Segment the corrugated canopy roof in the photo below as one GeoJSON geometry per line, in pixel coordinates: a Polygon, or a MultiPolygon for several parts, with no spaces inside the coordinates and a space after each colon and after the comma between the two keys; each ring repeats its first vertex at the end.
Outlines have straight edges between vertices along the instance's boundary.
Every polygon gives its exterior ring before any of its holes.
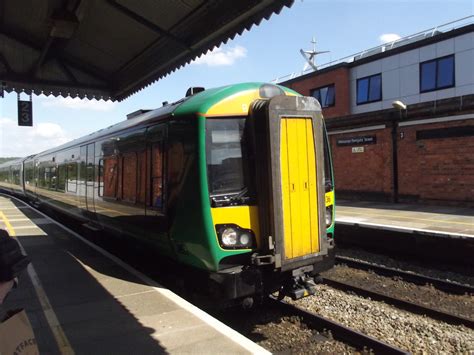
{"type": "Polygon", "coordinates": [[[216,46],[230,39],[275,13],[279,13],[284,6],[291,6],[294,0],[139,0],[0,0],[0,80],[7,92],[13,91],[40,94],[122,100],[177,69],[216,46]]]}

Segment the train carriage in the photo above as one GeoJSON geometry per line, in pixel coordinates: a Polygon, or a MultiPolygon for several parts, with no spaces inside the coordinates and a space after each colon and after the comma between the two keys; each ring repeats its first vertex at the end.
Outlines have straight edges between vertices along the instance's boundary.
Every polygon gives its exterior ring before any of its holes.
{"type": "MultiPolygon", "coordinates": [[[[153,247],[154,251],[198,273],[215,296],[223,300],[247,300],[276,291],[297,298],[314,293],[314,276],[333,265],[334,207],[334,192],[329,149],[320,105],[314,98],[304,97],[289,89],[276,85],[257,83],[246,83],[207,90],[189,90],[189,95],[178,102],[150,111],[141,111],[120,123],[58,147],[22,160],[20,180],[23,194],[30,200],[59,210],[81,221],[88,228],[108,230],[134,238],[153,247]]],[[[9,188],[1,173],[0,187],[9,188]]],[[[6,162],[0,168],[1,172],[9,166],[6,162]]]]}

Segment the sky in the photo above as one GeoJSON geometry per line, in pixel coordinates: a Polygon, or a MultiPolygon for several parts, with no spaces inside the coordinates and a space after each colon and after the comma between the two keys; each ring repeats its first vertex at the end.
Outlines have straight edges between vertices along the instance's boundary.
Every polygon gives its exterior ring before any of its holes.
{"type": "MultiPolygon", "coordinates": [[[[256,81],[267,82],[289,74],[301,72],[306,65],[299,49],[312,50],[311,38],[316,37],[316,49],[331,51],[317,57],[317,64],[324,64],[376,46],[389,41],[441,25],[474,14],[474,2],[470,0],[367,0],[363,1],[335,0],[296,0],[292,8],[284,8],[281,13],[261,22],[233,40],[203,56],[191,64],[171,74],[121,102],[86,100],[40,96],[33,96],[33,127],[17,127],[17,93],[11,93],[0,99],[0,157],[24,156],[40,152],[124,120],[127,114],[138,109],[150,109],[160,107],[163,101],[173,102],[183,97],[188,87],[201,86],[208,88],[241,82],[256,81]]],[[[28,99],[23,93],[21,99],[28,99]]]]}

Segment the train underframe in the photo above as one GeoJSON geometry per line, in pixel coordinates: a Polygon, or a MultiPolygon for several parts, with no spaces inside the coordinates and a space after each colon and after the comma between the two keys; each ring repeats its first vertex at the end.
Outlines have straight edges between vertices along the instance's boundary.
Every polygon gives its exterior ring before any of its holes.
{"type": "MultiPolygon", "coordinates": [[[[321,281],[320,273],[333,268],[335,255],[334,249],[330,249],[326,255],[317,256],[306,260],[304,265],[299,265],[283,271],[279,268],[275,268],[275,264],[258,265],[255,262],[249,265],[241,265],[225,269],[218,272],[213,272],[209,274],[209,291],[212,299],[222,301],[222,305],[241,305],[245,308],[250,307],[255,303],[259,303],[271,294],[277,293],[278,299],[287,296],[295,300],[311,295],[315,294],[316,290],[316,284],[321,281]]],[[[255,260],[255,254],[252,259],[255,260]]]]}

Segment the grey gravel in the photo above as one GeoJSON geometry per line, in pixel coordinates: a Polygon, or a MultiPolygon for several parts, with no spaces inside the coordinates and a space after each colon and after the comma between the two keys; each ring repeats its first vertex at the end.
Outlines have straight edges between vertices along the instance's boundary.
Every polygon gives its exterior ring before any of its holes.
{"type": "Polygon", "coordinates": [[[413,314],[382,303],[337,290],[325,285],[317,285],[318,292],[313,296],[294,302],[299,306],[372,336],[402,349],[415,353],[441,354],[446,353],[468,354],[474,351],[474,330],[461,326],[455,326],[422,316],[413,314]]]}

